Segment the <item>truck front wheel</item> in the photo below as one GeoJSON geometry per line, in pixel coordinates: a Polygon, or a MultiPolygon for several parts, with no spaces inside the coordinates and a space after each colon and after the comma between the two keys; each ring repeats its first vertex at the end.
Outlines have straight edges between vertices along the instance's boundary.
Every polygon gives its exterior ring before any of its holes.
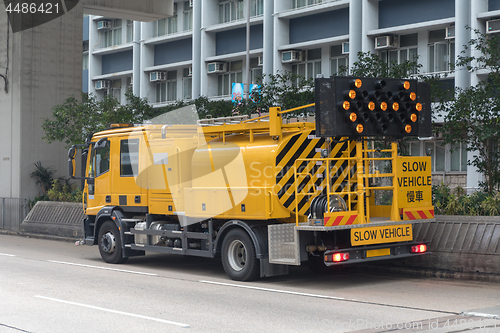
{"type": "Polygon", "coordinates": [[[223,240],[222,249],[222,261],[223,267],[226,273],[231,279],[239,281],[249,281],[257,279],[259,277],[260,269],[260,263],[256,256],[256,253],[254,245],[248,234],[243,229],[236,229],[230,230],[223,240]]]}
{"type": "Polygon", "coordinates": [[[99,231],[98,242],[99,249],[101,256],[104,261],[108,263],[119,264],[123,263],[129,258],[123,258],[122,251],[121,240],[119,231],[114,222],[109,221],[104,222],[99,231]]]}

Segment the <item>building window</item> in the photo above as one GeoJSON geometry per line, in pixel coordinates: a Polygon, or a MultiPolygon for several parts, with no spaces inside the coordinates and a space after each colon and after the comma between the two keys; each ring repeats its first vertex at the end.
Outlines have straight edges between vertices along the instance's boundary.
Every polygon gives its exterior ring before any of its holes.
{"type": "Polygon", "coordinates": [[[189,31],[193,29],[193,9],[190,5],[189,7],[189,2],[184,2],[183,22],[183,30],[185,31],[189,31]]]}
{"type": "Polygon", "coordinates": [[[170,34],[177,33],[178,29],[177,10],[177,4],[174,4],[174,15],[171,17],[163,19],[156,21],[156,37],[170,34]]]}
{"type": "Polygon", "coordinates": [[[190,73],[191,69],[192,68],[184,68],[183,73],[183,98],[184,100],[188,100],[192,99],[192,73],[190,73]]]}
{"type": "MultiPolygon", "coordinates": [[[[322,73],[321,64],[321,48],[314,49],[306,51],[306,61],[304,62],[292,65],[292,73],[304,78],[309,79],[314,79],[317,75],[322,73]]],[[[297,82],[294,82],[294,84],[298,84],[301,78],[297,78],[297,82]]]]}
{"type": "Polygon", "coordinates": [[[243,61],[236,61],[228,64],[229,66],[229,73],[222,74],[218,76],[218,96],[229,96],[232,91],[232,83],[243,83],[243,61]]]}
{"type": "Polygon", "coordinates": [[[432,170],[434,172],[467,172],[467,151],[465,143],[444,144],[444,142],[439,140],[434,141],[416,141],[408,143],[409,153],[410,156],[424,156],[428,155],[431,156],[432,170]],[[423,149],[423,153],[421,153],[421,144],[423,149]]]}
{"type": "MultiPolygon", "coordinates": [[[[379,52],[380,59],[389,65],[389,67],[395,64],[402,64],[408,61],[411,62],[418,60],[418,34],[414,33],[416,34],[402,35],[399,38],[399,48],[396,50],[388,50],[379,52]]],[[[411,74],[417,74],[417,67],[412,69],[411,74]]]]}
{"type": "Polygon", "coordinates": [[[446,33],[446,29],[442,29],[442,30],[429,31],[429,67],[428,69],[430,73],[437,72],[443,72],[451,70],[451,66],[453,66],[455,61],[455,45],[454,40],[445,40],[446,33]]]}
{"type": "Polygon", "coordinates": [[[129,89],[133,89],[133,81],[132,76],[130,76],[126,78],[126,84],[127,90],[129,89]]]}
{"type": "Polygon", "coordinates": [[[83,70],[87,70],[89,65],[89,54],[87,53],[88,54],[83,54],[82,69],[83,70]]]}
{"type": "Polygon", "coordinates": [[[113,80],[111,83],[111,93],[114,98],[120,103],[121,103],[121,79],[117,79],[119,80],[113,80]]]}
{"type": "Polygon", "coordinates": [[[168,71],[166,77],[166,81],[156,84],[156,103],[168,102],[177,100],[177,71],[168,71]]]}
{"type": "Polygon", "coordinates": [[[110,30],[102,31],[101,34],[104,43],[104,47],[108,47],[122,44],[122,20],[118,19],[114,20],[112,20],[111,23],[112,28],[110,30]]]}
{"type": "Polygon", "coordinates": [[[264,0],[251,0],[251,17],[264,15],[263,14],[263,6],[264,0]]]}
{"type": "Polygon", "coordinates": [[[226,0],[219,0],[219,23],[224,23],[233,21],[243,19],[243,0],[234,0],[230,1],[226,0]]]}
{"type": "Polygon", "coordinates": [[[133,38],[133,21],[129,20],[127,20],[127,43],[132,42],[133,38]]]}
{"type": "Polygon", "coordinates": [[[326,1],[324,0],[291,0],[292,4],[292,8],[298,8],[316,4],[319,4],[326,1]]]}
{"type": "Polygon", "coordinates": [[[450,171],[459,171],[466,172],[467,170],[467,145],[463,143],[452,143],[450,149],[450,171]]]}
{"type": "Polygon", "coordinates": [[[262,81],[263,71],[261,66],[258,64],[259,58],[251,58],[250,61],[250,83],[253,84],[258,84],[258,85],[262,84],[262,81]]]}
{"type": "Polygon", "coordinates": [[[331,56],[330,61],[331,75],[338,75],[345,74],[346,71],[348,67],[348,55],[344,54],[342,54],[342,45],[336,45],[331,47],[331,56]]]}
{"type": "Polygon", "coordinates": [[[139,151],[139,139],[126,139],[120,141],[120,176],[138,176],[139,151]]]}

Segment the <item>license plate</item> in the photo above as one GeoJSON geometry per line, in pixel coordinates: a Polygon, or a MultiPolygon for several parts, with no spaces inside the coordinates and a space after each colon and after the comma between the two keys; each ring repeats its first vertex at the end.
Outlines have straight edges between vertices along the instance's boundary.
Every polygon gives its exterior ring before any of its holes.
{"type": "Polygon", "coordinates": [[[370,250],[366,251],[366,257],[370,258],[373,257],[388,256],[392,253],[391,252],[390,248],[388,248],[384,249],[370,250]]]}
{"type": "Polygon", "coordinates": [[[351,245],[354,246],[389,243],[407,241],[413,241],[412,228],[412,224],[407,224],[405,225],[392,225],[375,227],[359,228],[351,228],[351,245]]]}

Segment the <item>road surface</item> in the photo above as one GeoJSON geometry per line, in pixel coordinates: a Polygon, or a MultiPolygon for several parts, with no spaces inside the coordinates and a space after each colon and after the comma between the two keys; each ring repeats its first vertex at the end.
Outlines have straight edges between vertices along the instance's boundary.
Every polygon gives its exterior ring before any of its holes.
{"type": "Polygon", "coordinates": [[[264,279],[248,283],[231,281],[224,273],[220,260],[157,254],[132,258],[124,265],[108,265],[101,260],[97,247],[77,246],[72,243],[5,235],[0,235],[0,332],[16,333],[21,332],[228,332],[412,332],[420,331],[441,332],[500,332],[500,286],[493,283],[376,274],[348,268],[317,276],[305,267],[291,267],[289,275],[264,279]]]}

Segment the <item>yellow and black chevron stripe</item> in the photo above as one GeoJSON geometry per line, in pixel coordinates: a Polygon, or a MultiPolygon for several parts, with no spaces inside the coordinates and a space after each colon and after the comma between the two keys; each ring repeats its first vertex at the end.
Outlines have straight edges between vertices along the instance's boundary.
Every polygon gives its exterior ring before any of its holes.
{"type": "MultiPolygon", "coordinates": [[[[276,158],[276,165],[278,172],[276,178],[277,192],[280,203],[289,210],[295,212],[296,203],[294,179],[294,162],[298,159],[306,159],[319,158],[321,155],[321,149],[325,148],[325,138],[315,138],[315,131],[311,130],[296,134],[289,139],[281,148],[276,158]]],[[[306,194],[300,196],[298,205],[299,215],[308,215],[311,200],[311,196],[315,193],[318,187],[322,187],[325,194],[327,185],[326,172],[326,164],[313,161],[303,161],[298,167],[297,177],[298,187],[298,192],[306,194]]],[[[351,184],[355,184],[355,163],[340,160],[330,166],[331,186],[340,192],[347,184],[348,178],[350,173],[351,184]]],[[[331,156],[335,158],[341,158],[344,152],[350,149],[349,156],[355,156],[355,144],[344,142],[335,144],[332,148],[331,156]]],[[[347,203],[347,194],[343,198],[347,203]]],[[[353,202],[353,206],[355,206],[355,199],[353,202]]]]}

